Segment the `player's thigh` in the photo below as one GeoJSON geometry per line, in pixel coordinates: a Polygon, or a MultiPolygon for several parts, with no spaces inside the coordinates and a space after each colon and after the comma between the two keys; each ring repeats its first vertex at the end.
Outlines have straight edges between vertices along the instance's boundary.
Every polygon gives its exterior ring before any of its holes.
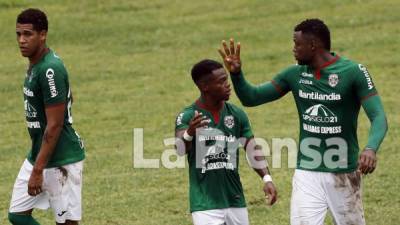
{"type": "Polygon", "coordinates": [[[327,200],[329,208],[333,218],[337,225],[353,224],[364,225],[365,223],[363,206],[362,201],[361,174],[354,172],[346,173],[335,174],[331,173],[329,177],[327,177],[326,184],[327,200]]]}
{"type": "Polygon", "coordinates": [[[21,213],[25,214],[30,212],[34,208],[47,209],[49,206],[46,194],[43,192],[36,196],[30,196],[28,193],[28,183],[32,172],[33,166],[26,158],[21,167],[13,187],[12,196],[11,198],[9,212],[14,213],[21,213]]]}
{"type": "Polygon", "coordinates": [[[67,194],[68,198],[69,206],[68,210],[69,210],[67,218],[71,220],[75,220],[79,221],[81,219],[82,209],[82,195],[83,173],[83,161],[82,161],[67,165],[65,168],[66,168],[69,175],[68,179],[67,180],[69,189],[67,194]]]}
{"type": "Polygon", "coordinates": [[[45,180],[44,185],[46,191],[50,197],[50,205],[53,210],[56,222],[64,225],[67,220],[76,221],[80,221],[82,212],[81,203],[82,175],[82,162],[78,162],[59,167],[47,169],[45,172],[45,180]]]}
{"type": "Polygon", "coordinates": [[[225,213],[223,209],[212,209],[214,210],[210,210],[198,211],[192,212],[192,216],[193,224],[196,225],[220,225],[225,224],[225,213]]]}
{"type": "Polygon", "coordinates": [[[229,225],[249,225],[248,211],[247,208],[243,207],[245,208],[230,208],[226,209],[226,224],[229,225]]]}
{"type": "Polygon", "coordinates": [[[291,204],[290,217],[291,225],[323,225],[327,210],[327,205],[323,188],[320,181],[318,172],[307,171],[301,170],[296,170],[294,176],[293,175],[292,188],[291,204]]]}

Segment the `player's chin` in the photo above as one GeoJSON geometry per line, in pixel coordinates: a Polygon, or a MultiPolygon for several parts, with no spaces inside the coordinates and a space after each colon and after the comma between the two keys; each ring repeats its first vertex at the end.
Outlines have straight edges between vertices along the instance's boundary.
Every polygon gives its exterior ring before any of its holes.
{"type": "Polygon", "coordinates": [[[296,58],[297,64],[300,65],[307,65],[310,63],[306,60],[304,60],[302,59],[296,58]]]}
{"type": "Polygon", "coordinates": [[[307,63],[303,61],[297,61],[297,64],[300,65],[307,65],[307,63]]]}
{"type": "Polygon", "coordinates": [[[25,57],[30,57],[31,54],[27,51],[24,51],[22,50],[20,51],[22,56],[25,57]]]}
{"type": "Polygon", "coordinates": [[[230,93],[229,93],[225,95],[224,96],[223,100],[226,101],[228,101],[230,97],[230,93]]]}

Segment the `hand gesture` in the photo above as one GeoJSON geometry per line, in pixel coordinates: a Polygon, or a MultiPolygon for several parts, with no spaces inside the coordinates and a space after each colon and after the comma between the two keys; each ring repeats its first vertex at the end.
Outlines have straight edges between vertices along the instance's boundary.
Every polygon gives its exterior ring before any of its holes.
{"type": "Polygon", "coordinates": [[[272,182],[268,182],[264,184],[263,190],[265,194],[266,199],[268,203],[268,205],[272,206],[277,200],[277,192],[275,187],[273,183],[272,182]]]}
{"type": "Polygon", "coordinates": [[[190,122],[189,123],[189,127],[187,130],[187,134],[191,136],[194,136],[197,128],[203,127],[207,125],[210,122],[208,118],[207,120],[206,118],[200,111],[200,113],[196,110],[194,115],[190,122]]]}
{"type": "Polygon", "coordinates": [[[224,39],[222,43],[223,50],[218,48],[219,53],[221,56],[228,71],[233,74],[241,72],[240,48],[240,42],[237,43],[236,50],[233,38],[231,38],[230,41],[230,45],[229,49],[224,39]]]}
{"type": "Polygon", "coordinates": [[[358,161],[358,169],[361,173],[367,175],[365,174],[371,173],[375,170],[377,163],[377,159],[376,154],[373,150],[369,149],[365,149],[361,154],[358,161]]]}

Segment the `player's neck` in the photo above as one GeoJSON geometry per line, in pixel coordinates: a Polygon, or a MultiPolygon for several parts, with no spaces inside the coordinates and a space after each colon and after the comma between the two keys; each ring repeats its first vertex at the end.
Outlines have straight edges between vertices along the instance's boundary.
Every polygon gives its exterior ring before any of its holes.
{"type": "Polygon", "coordinates": [[[314,59],[312,61],[310,66],[314,69],[320,69],[324,67],[327,64],[335,59],[336,57],[332,55],[329,51],[323,50],[321,50],[321,53],[315,55],[314,59]]]}
{"type": "Polygon", "coordinates": [[[209,96],[205,95],[202,95],[198,100],[202,107],[208,111],[213,112],[219,112],[223,107],[224,101],[218,100],[220,101],[216,101],[209,96]]]}
{"type": "Polygon", "coordinates": [[[30,65],[31,66],[39,62],[42,57],[49,52],[49,49],[44,45],[40,47],[39,48],[33,56],[29,57],[29,61],[30,65]]]}

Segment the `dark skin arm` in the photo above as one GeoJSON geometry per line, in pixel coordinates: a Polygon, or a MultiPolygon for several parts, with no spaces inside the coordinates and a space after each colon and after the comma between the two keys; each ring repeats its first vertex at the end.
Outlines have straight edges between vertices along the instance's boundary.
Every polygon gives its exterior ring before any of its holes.
{"type": "Polygon", "coordinates": [[[185,145],[185,151],[180,151],[178,148],[178,152],[185,152],[186,155],[190,150],[192,145],[191,146],[192,141],[186,141],[183,137],[184,132],[187,131],[188,135],[192,136],[193,138],[195,135],[196,129],[199,128],[206,126],[208,124],[208,120],[203,117],[202,113],[197,113],[199,112],[195,111],[195,114],[189,123],[189,126],[187,130],[183,129],[184,130],[176,130],[175,135],[175,137],[180,139],[184,141],[185,145]]]}
{"type": "Polygon", "coordinates": [[[53,153],[63,127],[64,121],[64,114],[66,105],[67,104],[63,103],[55,105],[47,106],[46,105],[45,110],[47,121],[47,123],[43,137],[42,144],[30,177],[28,184],[28,194],[32,196],[36,196],[42,192],[43,175],[43,171],[53,153]]]}
{"type": "MultiPolygon", "coordinates": [[[[266,175],[270,175],[270,173],[268,167],[265,163],[265,158],[262,153],[262,148],[261,146],[256,144],[254,138],[251,138],[246,140],[245,149],[247,155],[250,160],[250,163],[256,173],[262,178],[266,175]]],[[[273,206],[272,205],[276,202],[278,197],[277,195],[277,191],[273,183],[274,182],[268,182],[264,184],[263,190],[267,199],[269,205],[273,206]]]]}

